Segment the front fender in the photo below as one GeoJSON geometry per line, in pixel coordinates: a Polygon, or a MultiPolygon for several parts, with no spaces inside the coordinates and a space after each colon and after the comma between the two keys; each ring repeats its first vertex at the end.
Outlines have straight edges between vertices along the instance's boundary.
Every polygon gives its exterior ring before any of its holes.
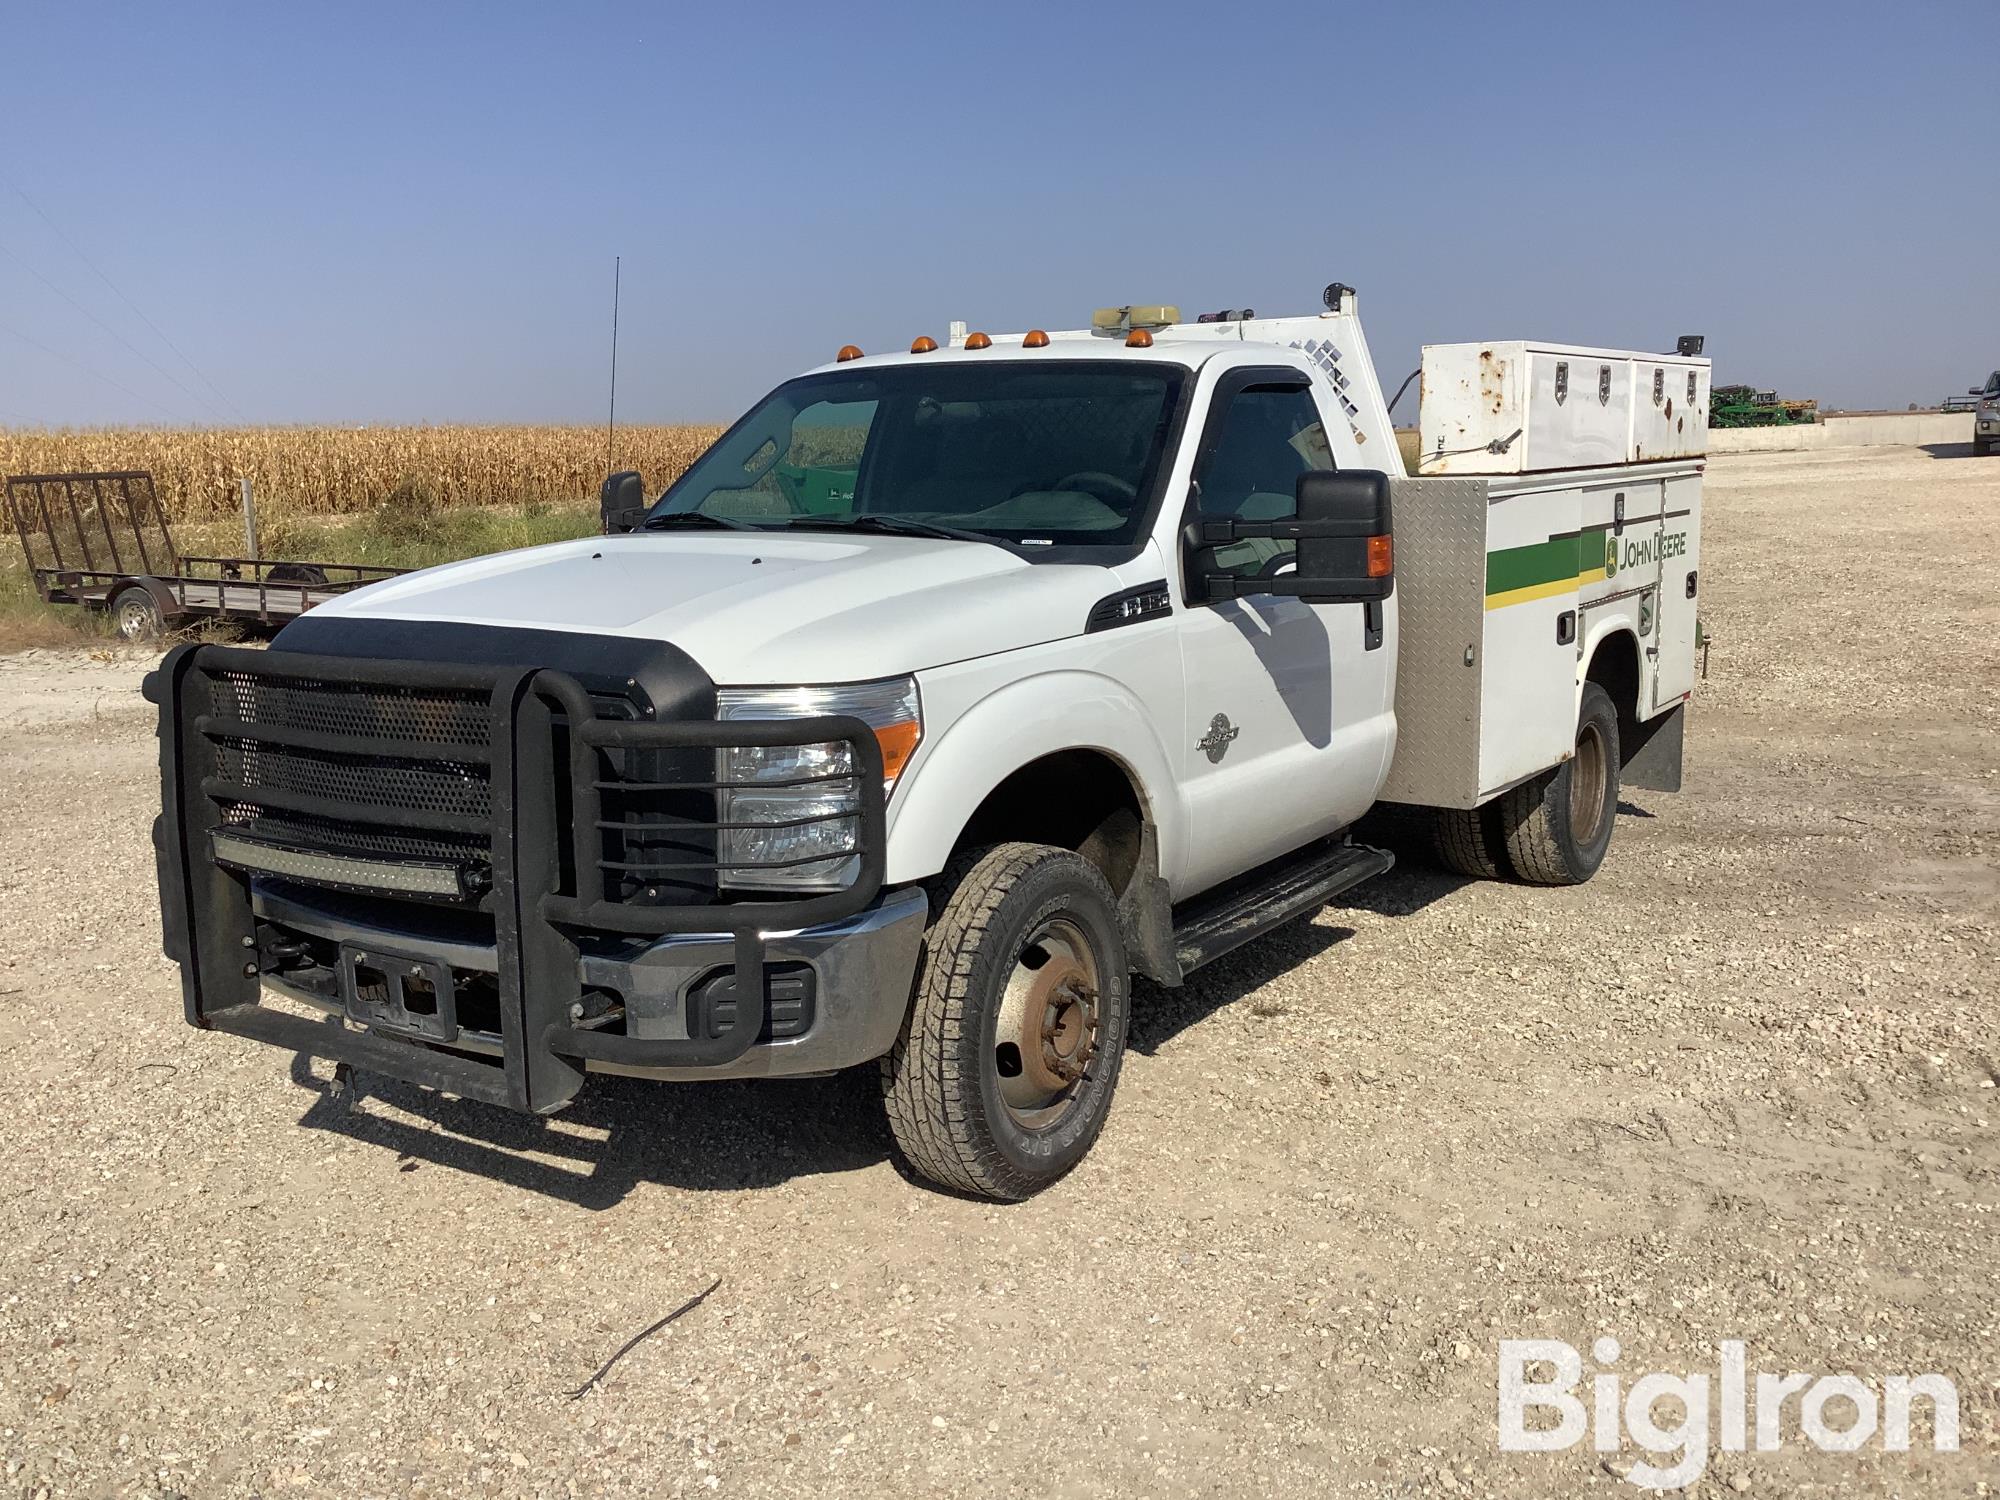
{"type": "Polygon", "coordinates": [[[1098,673],[1066,669],[1016,681],[980,699],[954,717],[934,739],[930,733],[893,793],[889,810],[887,879],[893,883],[925,879],[943,870],[962,831],[985,798],[1011,774],[1042,756],[1071,749],[1098,750],[1119,761],[1133,781],[1146,815],[1155,825],[1163,873],[1183,865],[1186,826],[1167,754],[1138,695],[1122,683],[1098,673]]]}

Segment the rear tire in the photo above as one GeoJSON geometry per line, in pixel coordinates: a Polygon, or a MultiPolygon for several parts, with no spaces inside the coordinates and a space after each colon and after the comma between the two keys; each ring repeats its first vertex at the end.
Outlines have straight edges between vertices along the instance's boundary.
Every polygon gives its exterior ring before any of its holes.
{"type": "Polygon", "coordinates": [[[164,622],[158,604],[148,589],[137,585],[128,585],[115,596],[110,606],[109,615],[115,630],[122,639],[132,642],[144,642],[156,639],[163,632],[164,622]]]}
{"type": "Polygon", "coordinates": [[[1620,756],[1617,712],[1608,693],[1598,683],[1586,683],[1580,707],[1574,755],[1566,763],[1497,798],[1500,826],[1515,875],[1528,883],[1544,885],[1576,885],[1588,880],[1602,864],[1612,837],[1618,800],[1620,756]]]}
{"type": "Polygon", "coordinates": [[[1130,973],[1114,896],[1098,869],[1070,850],[1011,842],[972,856],[947,873],[947,897],[929,929],[916,996],[902,1036],[881,1065],[885,1107],[896,1145],[912,1172],[944,1187],[992,1200],[1021,1200],[1056,1181],[1078,1163],[1101,1132],[1117,1081],[1129,1027],[1130,973]]]}
{"type": "Polygon", "coordinates": [[[1433,848],[1438,861],[1449,871],[1474,879],[1500,879],[1505,873],[1505,849],[1490,804],[1472,809],[1432,808],[1431,832],[1433,848]]]}

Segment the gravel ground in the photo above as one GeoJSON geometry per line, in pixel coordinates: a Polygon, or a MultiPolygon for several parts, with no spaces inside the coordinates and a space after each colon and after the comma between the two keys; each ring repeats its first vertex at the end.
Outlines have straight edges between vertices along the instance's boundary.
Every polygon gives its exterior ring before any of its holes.
{"type": "Polygon", "coordinates": [[[1911,1453],[1824,1454],[1799,1439],[1794,1400],[1776,1453],[1713,1453],[1697,1493],[1972,1495],[2000,1489],[1996,1342],[2000,912],[2000,460],[1889,449],[1732,457],[1711,467],[1704,584],[1715,655],[1694,716],[1685,794],[1630,794],[1610,861],[1593,884],[1566,892],[1464,882],[1412,866],[1217,965],[1181,992],[1141,990],[1132,1056],[1106,1136],[1078,1173],[1034,1202],[1002,1209],[921,1190],[892,1167],[867,1078],[677,1089],[600,1080],[561,1119],[537,1123],[380,1081],[352,1112],[323,1097],[326,1066],[182,1025],[174,971],[158,956],[150,846],[155,748],[132,657],[37,653],[0,662],[0,1108],[9,1139],[0,1191],[0,1443],[8,1490],[30,1495],[890,1494],[1613,1494],[1638,1450],[1502,1454],[1494,1425],[1500,1339],[1621,1340],[1615,1373],[1715,1371],[1719,1340],[1744,1339],[1751,1370],[1951,1375],[1961,1392],[1963,1452],[1935,1455],[1921,1419],[1911,1453]],[[714,1295],[568,1399],[619,1344],[720,1277],[714,1295]]]}

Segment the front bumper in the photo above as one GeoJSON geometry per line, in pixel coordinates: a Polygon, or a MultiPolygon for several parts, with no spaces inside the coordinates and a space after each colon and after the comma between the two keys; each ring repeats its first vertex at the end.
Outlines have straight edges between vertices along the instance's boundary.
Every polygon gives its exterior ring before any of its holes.
{"type": "MultiPolygon", "coordinates": [[[[928,914],[928,903],[920,888],[907,887],[885,893],[861,913],[843,920],[793,931],[761,933],[765,967],[794,998],[778,1023],[785,1035],[765,1034],[735,1058],[708,1065],[647,1065],[631,1042],[683,1043],[716,1030],[715,1006],[703,1002],[712,994],[735,1000],[734,937],[728,933],[674,935],[615,954],[590,954],[580,959],[580,983],[589,991],[618,997],[626,1020],[622,1036],[605,1035],[603,1055],[584,1058],[586,1070],[672,1081],[813,1076],[873,1061],[891,1050],[906,1013],[928,914]]],[[[300,899],[302,892],[257,888],[251,902],[261,930],[314,936],[342,951],[395,955],[465,973],[498,976],[497,948],[390,928],[300,899]]],[[[266,990],[351,1024],[345,996],[266,972],[260,979],[266,990]]],[[[495,1058],[505,1055],[505,1034],[459,1025],[450,1041],[450,1049],[495,1058]]],[[[308,1051],[339,1057],[328,1027],[321,1025],[308,1051]]],[[[376,1028],[407,1051],[414,1037],[376,1028]]],[[[368,1036],[367,1028],[342,1032],[345,1038],[368,1036]]]]}
{"type": "Polygon", "coordinates": [[[1990,412],[1978,412],[1975,416],[1975,429],[1976,435],[1983,438],[1992,437],[2000,437],[2000,410],[1990,412]]]}
{"type": "Polygon", "coordinates": [[[575,678],[550,670],[335,658],[201,646],[171,652],[147,691],[160,707],[163,815],[156,827],[165,952],[180,964],[188,1022],[351,1063],[458,1095],[543,1114],[568,1102],[590,1070],[672,1079],[823,1073],[888,1051],[906,1010],[925,916],[921,892],[883,892],[884,804],[880,751],[867,724],[842,716],[771,722],[608,719],[575,678]],[[719,747],[845,742],[857,799],[851,881],[841,890],[789,899],[731,902],[715,893],[721,865],[699,843],[724,826],[712,811],[666,824],[662,806],[709,805],[719,747]],[[305,853],[258,842],[287,818],[323,828],[365,823],[391,847],[455,837],[476,851],[447,898],[370,880],[432,878],[439,855],[305,853]],[[272,992],[324,1014],[265,1004],[272,992]],[[659,838],[695,836],[660,855],[659,838]],[[378,783],[386,801],[352,801],[378,783]],[[681,896],[653,899],[676,882],[681,896]]]}

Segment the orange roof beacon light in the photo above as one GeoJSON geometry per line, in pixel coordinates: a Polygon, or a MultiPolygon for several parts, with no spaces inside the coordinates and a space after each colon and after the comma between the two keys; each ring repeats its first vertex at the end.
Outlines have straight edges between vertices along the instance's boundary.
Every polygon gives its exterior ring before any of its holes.
{"type": "Polygon", "coordinates": [[[848,344],[841,347],[836,356],[837,362],[847,362],[863,357],[863,352],[859,347],[852,344],[848,344]]]}
{"type": "Polygon", "coordinates": [[[1028,332],[1023,339],[1023,348],[1041,348],[1049,346],[1050,337],[1044,330],[1036,329],[1028,332]]]}
{"type": "Polygon", "coordinates": [[[909,353],[918,354],[933,352],[938,348],[936,340],[928,335],[920,336],[912,342],[909,353]]]}
{"type": "Polygon", "coordinates": [[[982,350],[991,347],[992,339],[985,332],[973,332],[967,337],[964,347],[970,351],[982,350]]]}
{"type": "Polygon", "coordinates": [[[1138,348],[1149,348],[1155,343],[1151,332],[1143,328],[1130,330],[1124,342],[1127,347],[1138,348]]]}
{"type": "Polygon", "coordinates": [[[1393,543],[1391,535],[1376,535],[1367,538],[1367,577],[1372,578],[1389,578],[1393,572],[1393,543]]]}

